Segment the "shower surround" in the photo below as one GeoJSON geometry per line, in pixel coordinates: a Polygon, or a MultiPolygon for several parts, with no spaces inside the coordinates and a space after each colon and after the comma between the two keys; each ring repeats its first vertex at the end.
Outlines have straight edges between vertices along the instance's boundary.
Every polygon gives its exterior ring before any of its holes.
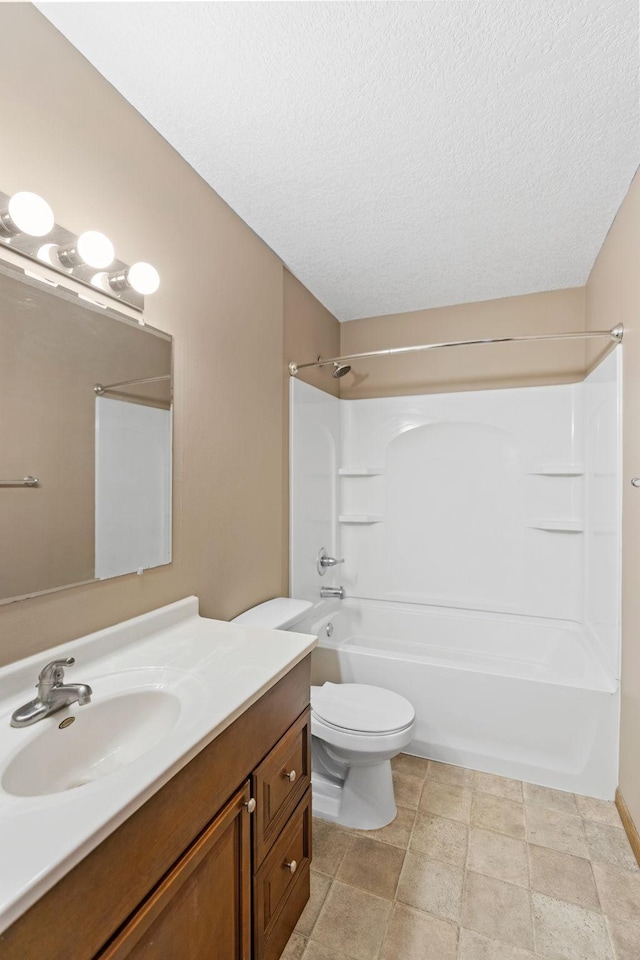
{"type": "Polygon", "coordinates": [[[319,634],[314,682],[330,679],[384,685],[408,697],[416,707],[417,727],[411,753],[592,796],[612,798],[617,783],[620,623],[620,453],[619,430],[620,351],[618,347],[582,384],[342,401],[294,379],[291,384],[291,595],[314,601],[314,608],[295,628],[319,634]],[[321,546],[346,562],[319,577],[315,559],[321,546]],[[348,601],[318,602],[320,585],[344,585],[348,601]]]}

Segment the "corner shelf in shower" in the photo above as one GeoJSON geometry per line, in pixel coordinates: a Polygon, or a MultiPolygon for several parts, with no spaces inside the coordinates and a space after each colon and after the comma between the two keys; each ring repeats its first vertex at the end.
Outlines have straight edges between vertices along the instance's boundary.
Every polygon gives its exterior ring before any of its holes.
{"type": "Polygon", "coordinates": [[[561,464],[551,465],[547,464],[533,467],[529,472],[535,475],[559,477],[576,477],[584,475],[584,469],[582,464],[577,463],[573,464],[561,464]]]}
{"type": "Polygon", "coordinates": [[[549,532],[560,533],[582,533],[584,529],[583,521],[579,520],[570,520],[541,519],[532,521],[527,525],[531,528],[549,532]]]}
{"type": "Polygon", "coordinates": [[[383,467],[362,467],[354,466],[352,467],[345,467],[339,468],[338,473],[339,476],[348,477],[360,477],[381,475],[385,472],[383,467]]]}
{"type": "Polygon", "coordinates": [[[338,516],[338,522],[344,524],[355,524],[366,525],[380,523],[384,519],[382,515],[366,514],[345,514],[338,516]]]}

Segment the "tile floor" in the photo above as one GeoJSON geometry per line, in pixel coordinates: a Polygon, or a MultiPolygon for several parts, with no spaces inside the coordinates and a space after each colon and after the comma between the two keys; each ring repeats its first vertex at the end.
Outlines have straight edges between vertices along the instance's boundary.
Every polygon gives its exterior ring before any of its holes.
{"type": "Polygon", "coordinates": [[[640,960],[640,873],[613,803],[594,800],[401,754],[393,763],[398,815],[393,823],[378,831],[352,831],[314,819],[314,859],[312,865],[311,898],[283,955],[284,960],[585,960],[640,960]]]}

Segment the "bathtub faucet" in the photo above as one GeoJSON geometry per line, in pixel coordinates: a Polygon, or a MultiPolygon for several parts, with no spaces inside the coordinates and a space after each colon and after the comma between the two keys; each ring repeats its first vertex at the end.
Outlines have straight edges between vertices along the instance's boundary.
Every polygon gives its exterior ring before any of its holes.
{"type": "Polygon", "coordinates": [[[322,599],[333,598],[338,598],[342,600],[346,597],[344,586],[333,587],[329,586],[322,586],[320,589],[320,595],[322,599]]]}

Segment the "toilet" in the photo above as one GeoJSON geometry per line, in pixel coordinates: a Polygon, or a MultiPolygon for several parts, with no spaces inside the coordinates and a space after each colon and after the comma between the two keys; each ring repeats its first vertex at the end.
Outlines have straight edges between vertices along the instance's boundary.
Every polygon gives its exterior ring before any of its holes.
{"type": "MultiPolygon", "coordinates": [[[[369,830],[381,828],[393,820],[397,811],[395,802],[390,760],[411,743],[415,725],[415,710],[407,699],[387,689],[363,684],[326,682],[322,686],[311,686],[311,707],[313,812],[315,816],[352,828],[369,830]]],[[[231,622],[285,630],[312,606],[311,602],[285,598],[276,598],[249,609],[231,622]]]]}

